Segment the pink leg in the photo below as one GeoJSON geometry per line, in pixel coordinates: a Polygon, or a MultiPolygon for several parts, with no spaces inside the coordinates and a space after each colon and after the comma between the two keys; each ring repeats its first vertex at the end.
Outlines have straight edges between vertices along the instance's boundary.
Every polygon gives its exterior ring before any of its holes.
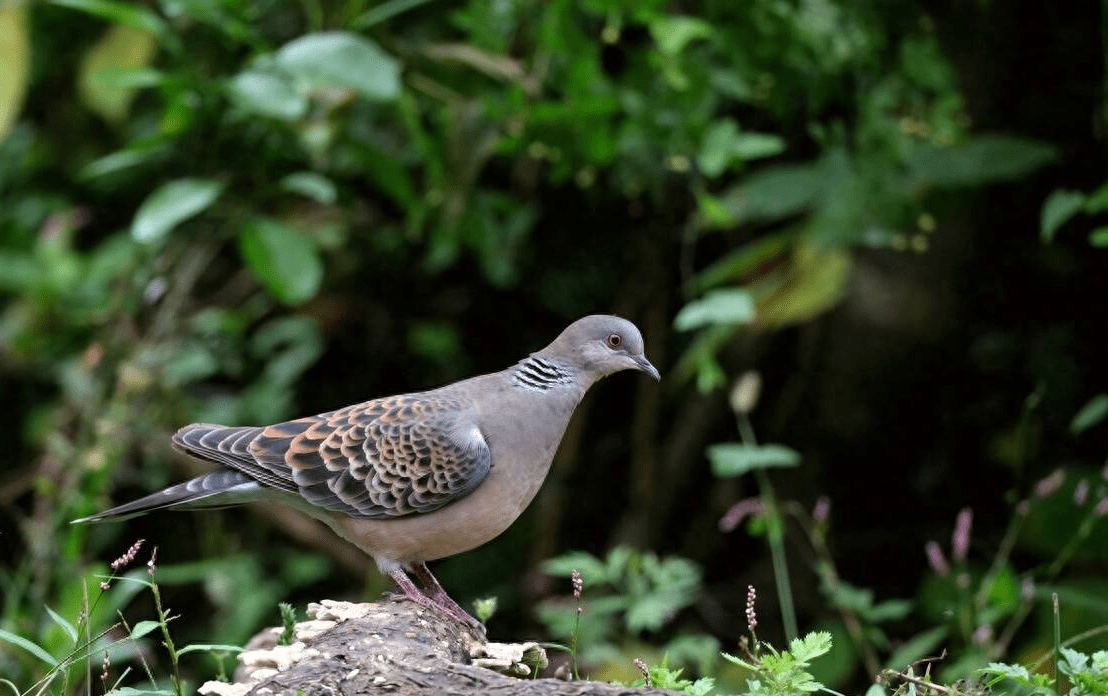
{"type": "MultiPolygon", "coordinates": [[[[413,565],[413,572],[433,601],[452,610],[452,614],[463,616],[470,622],[475,622],[474,618],[450,597],[425,564],[421,562],[413,565]]],[[[479,622],[475,623],[480,626],[479,622]]]]}
{"type": "Polygon", "coordinates": [[[428,594],[419,590],[403,570],[398,568],[389,573],[398,586],[403,592],[406,598],[425,608],[433,610],[448,617],[465,626],[479,630],[484,635],[485,627],[450,598],[424,564],[420,563],[413,569],[422,584],[426,585],[432,594],[428,594]]]}

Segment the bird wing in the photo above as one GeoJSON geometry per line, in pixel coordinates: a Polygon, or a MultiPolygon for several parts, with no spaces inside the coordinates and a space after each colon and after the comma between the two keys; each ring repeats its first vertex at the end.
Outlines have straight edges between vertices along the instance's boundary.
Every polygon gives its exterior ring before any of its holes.
{"type": "Polygon", "coordinates": [[[480,430],[465,416],[467,404],[457,399],[425,393],[382,398],[327,413],[259,428],[229,428],[200,424],[185,427],[174,436],[174,444],[191,454],[222,463],[252,477],[266,485],[295,493],[314,505],[355,517],[380,519],[430,512],[468,494],[482,482],[491,467],[491,452],[480,430]]]}

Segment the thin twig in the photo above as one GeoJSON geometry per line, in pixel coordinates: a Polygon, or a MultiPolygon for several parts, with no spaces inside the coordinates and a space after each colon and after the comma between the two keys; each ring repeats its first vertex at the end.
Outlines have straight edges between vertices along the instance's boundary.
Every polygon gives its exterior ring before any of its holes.
{"type": "Polygon", "coordinates": [[[894,675],[899,678],[920,687],[934,690],[943,693],[957,694],[958,692],[954,689],[930,682],[926,680],[914,677],[908,675],[892,669],[886,669],[882,674],[883,676],[894,675]]]}

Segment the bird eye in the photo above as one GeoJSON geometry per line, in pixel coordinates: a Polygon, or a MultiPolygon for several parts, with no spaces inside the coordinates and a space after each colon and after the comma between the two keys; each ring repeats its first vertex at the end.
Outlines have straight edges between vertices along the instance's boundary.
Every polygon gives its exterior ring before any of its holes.
{"type": "Polygon", "coordinates": [[[618,334],[614,333],[607,336],[606,343],[612,348],[618,348],[622,343],[622,337],[618,334]]]}

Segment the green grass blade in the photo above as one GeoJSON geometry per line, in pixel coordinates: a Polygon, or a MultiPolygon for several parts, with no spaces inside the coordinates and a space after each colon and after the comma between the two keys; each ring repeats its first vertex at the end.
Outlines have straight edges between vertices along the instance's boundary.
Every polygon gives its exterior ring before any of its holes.
{"type": "Polygon", "coordinates": [[[16,646],[20,647],[29,652],[53,667],[58,666],[58,661],[45,650],[34,642],[3,629],[0,629],[0,639],[16,646]]]}

